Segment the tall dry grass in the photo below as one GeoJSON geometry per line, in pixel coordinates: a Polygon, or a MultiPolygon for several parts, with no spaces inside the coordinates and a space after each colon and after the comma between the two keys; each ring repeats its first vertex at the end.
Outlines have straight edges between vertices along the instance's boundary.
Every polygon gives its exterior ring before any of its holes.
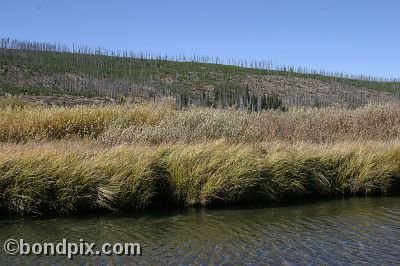
{"type": "Polygon", "coordinates": [[[145,104],[145,105],[60,108],[47,108],[41,107],[20,109],[16,108],[11,108],[0,110],[0,142],[17,142],[35,140],[49,140],[69,138],[94,138],[110,145],[125,143],[144,143],[155,144],[176,142],[199,143],[206,141],[221,139],[236,143],[256,143],[266,141],[324,143],[329,143],[345,141],[381,141],[398,140],[400,132],[400,105],[371,105],[355,109],[349,109],[334,107],[319,109],[292,109],[287,112],[273,111],[265,111],[260,113],[206,108],[196,108],[184,110],[177,110],[168,105],[145,104]]]}
{"type": "Polygon", "coordinates": [[[323,143],[331,143],[345,141],[382,141],[397,140],[400,135],[400,105],[371,105],[353,110],[335,107],[320,109],[293,109],[287,112],[273,111],[266,111],[259,113],[254,113],[232,110],[220,110],[199,108],[173,112],[151,125],[143,124],[139,127],[135,125],[125,125],[122,130],[120,125],[108,127],[100,136],[100,140],[106,143],[113,144],[140,142],[157,144],[175,142],[199,143],[210,140],[223,139],[237,143],[254,143],[266,141],[295,143],[296,142],[323,143]]]}
{"type": "Polygon", "coordinates": [[[33,140],[48,140],[68,138],[72,137],[85,138],[94,138],[105,131],[108,128],[115,125],[128,125],[132,126],[145,124],[152,125],[168,114],[168,111],[161,111],[162,106],[155,107],[148,105],[143,105],[139,106],[79,106],[70,108],[58,107],[54,107],[48,108],[44,107],[26,108],[7,108],[0,111],[0,141],[5,142],[17,142],[33,140]]]}

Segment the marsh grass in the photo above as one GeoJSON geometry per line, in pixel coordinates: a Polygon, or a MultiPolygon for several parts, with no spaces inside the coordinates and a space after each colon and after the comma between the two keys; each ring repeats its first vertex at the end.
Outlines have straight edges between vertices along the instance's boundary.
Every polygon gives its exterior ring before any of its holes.
{"type": "Polygon", "coordinates": [[[95,138],[104,131],[107,127],[116,126],[122,131],[125,125],[136,126],[144,124],[148,125],[152,125],[169,112],[162,112],[158,109],[163,107],[161,106],[153,110],[154,106],[143,105],[139,106],[99,106],[93,107],[83,106],[79,106],[71,108],[57,107],[50,108],[42,107],[18,109],[8,108],[0,111],[0,141],[7,142],[21,142],[33,140],[50,140],[74,137],[83,138],[95,138]]]}
{"type": "Polygon", "coordinates": [[[262,177],[260,173],[260,157],[256,151],[250,147],[241,145],[222,145],[218,143],[213,144],[199,145],[189,147],[181,145],[173,146],[169,155],[165,158],[169,179],[170,187],[174,188],[173,193],[175,201],[187,205],[191,205],[206,204],[214,201],[233,202],[242,198],[242,196],[248,193],[261,182],[262,177]]]}
{"type": "Polygon", "coordinates": [[[107,128],[98,138],[101,142],[113,145],[124,143],[144,143],[155,144],[181,142],[190,143],[202,143],[222,139],[235,143],[285,142],[290,143],[297,143],[302,142],[323,144],[328,143],[356,141],[385,141],[398,140],[400,133],[400,105],[370,105],[355,109],[347,109],[336,107],[318,109],[314,108],[298,109],[293,109],[286,112],[276,111],[264,111],[259,113],[240,111],[229,109],[194,108],[181,111],[172,111],[152,125],[145,123],[139,126],[135,125],[126,125],[122,128],[113,126],[107,128]]]}
{"type": "Polygon", "coordinates": [[[105,152],[100,155],[96,155],[93,161],[93,166],[96,170],[98,175],[105,176],[108,183],[100,189],[103,191],[107,191],[110,196],[101,201],[103,206],[119,209],[135,209],[144,208],[151,204],[153,199],[156,195],[157,189],[161,189],[162,179],[166,177],[162,175],[161,167],[162,161],[161,159],[164,152],[162,148],[147,147],[143,150],[142,147],[127,147],[121,146],[105,152]]]}
{"type": "Polygon", "coordinates": [[[160,204],[170,206],[189,206],[246,202],[274,202],[287,198],[314,197],[338,195],[365,195],[390,193],[399,189],[400,159],[400,143],[340,143],[333,145],[313,145],[305,144],[293,145],[264,143],[255,145],[245,144],[234,144],[224,141],[211,142],[206,144],[173,144],[155,146],[146,144],[124,145],[113,147],[102,146],[90,141],[76,142],[63,141],[44,144],[2,144],[0,158],[0,186],[1,194],[0,203],[2,211],[23,214],[56,212],[61,213],[80,212],[90,210],[98,210],[143,209],[160,204]]]}
{"type": "Polygon", "coordinates": [[[286,112],[277,111],[249,112],[231,109],[193,108],[178,110],[169,104],[152,104],[109,106],[81,106],[70,108],[53,107],[11,108],[0,110],[0,142],[25,142],[35,140],[55,140],[75,138],[86,138],[95,139],[109,146],[134,143],[160,144],[184,142],[189,143],[201,143],[223,139],[232,143],[286,142],[291,143],[305,142],[310,143],[330,143],[352,141],[385,141],[398,140],[400,133],[400,105],[371,105],[355,109],[347,109],[336,107],[317,109],[313,108],[303,109],[293,109],[286,112]]]}

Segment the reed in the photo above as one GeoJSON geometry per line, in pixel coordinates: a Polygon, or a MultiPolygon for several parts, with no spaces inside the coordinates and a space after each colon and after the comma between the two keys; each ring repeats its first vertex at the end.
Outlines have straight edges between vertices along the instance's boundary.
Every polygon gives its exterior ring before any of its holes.
{"type": "Polygon", "coordinates": [[[0,141],[7,142],[20,142],[32,140],[49,140],[75,137],[80,138],[95,138],[109,127],[113,125],[117,126],[121,129],[121,125],[126,125],[135,126],[143,124],[152,125],[168,112],[161,112],[162,105],[155,108],[145,104],[145,105],[129,107],[123,106],[80,106],[71,108],[57,107],[48,108],[44,107],[26,108],[7,108],[0,111],[0,141]]]}
{"type": "Polygon", "coordinates": [[[173,106],[164,103],[154,104],[106,106],[82,106],[71,108],[61,108],[57,107],[7,108],[0,111],[0,142],[24,142],[34,140],[54,140],[74,138],[91,138],[112,146],[125,143],[142,143],[155,144],[181,142],[190,143],[199,143],[221,139],[234,143],[256,143],[268,141],[295,143],[299,142],[318,143],[331,143],[349,141],[386,141],[397,140],[400,135],[400,105],[370,105],[355,109],[350,109],[335,107],[318,109],[310,108],[292,109],[286,112],[277,111],[249,112],[231,109],[193,108],[178,110],[173,106]]]}

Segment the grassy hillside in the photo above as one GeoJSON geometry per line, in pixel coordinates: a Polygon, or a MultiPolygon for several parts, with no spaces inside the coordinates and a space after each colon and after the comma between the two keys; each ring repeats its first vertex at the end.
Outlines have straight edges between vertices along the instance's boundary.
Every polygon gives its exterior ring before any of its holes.
{"type": "Polygon", "coordinates": [[[2,38],[0,52],[0,91],[16,94],[63,95],[75,95],[109,97],[113,98],[154,99],[172,96],[180,106],[190,105],[223,107],[235,106],[241,109],[255,110],[299,106],[324,106],[333,105],[356,106],[371,102],[399,101],[400,84],[395,81],[383,81],[368,77],[351,77],[339,73],[333,74],[286,67],[275,68],[268,62],[225,61],[203,57],[179,58],[158,57],[144,54],[135,54],[122,51],[115,52],[99,49],[77,48],[72,50],[65,47],[38,43],[12,41],[2,38]],[[228,63],[237,65],[225,65],[221,63],[228,63]]]}

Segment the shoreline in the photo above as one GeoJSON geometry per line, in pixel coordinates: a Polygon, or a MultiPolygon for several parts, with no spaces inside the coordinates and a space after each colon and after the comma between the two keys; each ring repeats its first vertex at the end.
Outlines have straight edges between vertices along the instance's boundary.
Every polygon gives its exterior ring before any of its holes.
{"type": "Polygon", "coordinates": [[[275,202],[247,202],[228,204],[215,204],[204,206],[199,205],[191,206],[178,206],[168,205],[150,206],[145,209],[140,209],[110,210],[105,209],[89,210],[85,210],[80,212],[62,213],[50,212],[38,214],[24,214],[24,215],[8,212],[6,213],[0,210],[0,219],[34,219],[73,218],[79,219],[101,217],[144,217],[150,215],[160,215],[164,216],[177,215],[193,212],[204,212],[233,211],[258,210],[265,209],[285,208],[304,207],[311,205],[321,204],[333,202],[339,202],[351,200],[378,200],[395,199],[400,198],[400,193],[391,194],[352,195],[343,195],[315,197],[291,198],[285,199],[275,202]]]}

